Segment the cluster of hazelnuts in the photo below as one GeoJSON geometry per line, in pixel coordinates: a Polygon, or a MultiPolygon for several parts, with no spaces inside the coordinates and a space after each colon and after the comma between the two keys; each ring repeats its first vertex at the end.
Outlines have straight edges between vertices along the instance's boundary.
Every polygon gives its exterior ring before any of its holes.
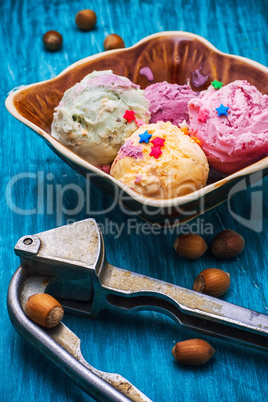
{"type": "MultiPolygon", "coordinates": [[[[75,22],[78,28],[82,31],[88,31],[92,30],[95,26],[97,22],[97,18],[96,14],[93,10],[85,9],[78,12],[75,17],[75,22]]],[[[63,37],[58,31],[52,30],[45,33],[43,37],[43,41],[45,46],[47,50],[53,51],[57,51],[61,48],[63,41],[63,37]]],[[[125,46],[124,40],[120,36],[116,34],[109,34],[105,39],[103,44],[104,50],[109,50],[113,49],[124,48],[125,46]]]]}
{"type": "MultiPolygon", "coordinates": [[[[230,283],[230,275],[226,272],[220,269],[214,268],[207,268],[201,272],[196,278],[193,285],[193,290],[210,295],[210,296],[219,297],[223,295],[228,290],[230,283]]],[[[243,251],[245,244],[243,237],[235,231],[229,229],[225,229],[216,235],[213,239],[211,245],[211,251],[214,256],[221,259],[230,259],[238,255],[243,251]]],[[[201,257],[206,251],[208,247],[204,239],[200,235],[189,233],[187,234],[182,234],[177,237],[174,243],[174,248],[178,255],[184,258],[193,260],[201,257]]]]}
{"type": "MultiPolygon", "coordinates": [[[[172,350],[172,354],[176,361],[182,364],[199,366],[208,362],[214,354],[215,350],[209,343],[201,339],[195,338],[182,341],[176,343],[172,350]]],[[[208,268],[200,272],[194,282],[192,287],[194,291],[206,294],[215,297],[221,297],[228,289],[230,285],[230,274],[218,268],[208,268]]],[[[216,235],[213,239],[211,245],[211,251],[214,256],[221,259],[230,259],[237,256],[243,251],[245,244],[243,237],[235,231],[229,229],[225,229],[216,235]]],[[[200,235],[189,233],[179,235],[174,242],[174,246],[175,250],[179,256],[187,259],[194,260],[200,258],[206,251],[208,247],[205,241],[200,235]]]]}

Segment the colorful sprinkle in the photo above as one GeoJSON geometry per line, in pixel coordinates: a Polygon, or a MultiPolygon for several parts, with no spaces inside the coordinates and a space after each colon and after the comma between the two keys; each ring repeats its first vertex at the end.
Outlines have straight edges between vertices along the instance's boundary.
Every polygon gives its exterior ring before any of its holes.
{"type": "Polygon", "coordinates": [[[134,159],[143,158],[143,153],[141,148],[139,147],[141,146],[134,146],[132,141],[131,140],[127,140],[121,147],[118,154],[118,159],[121,159],[126,156],[136,158],[134,159]]]}
{"type": "Polygon", "coordinates": [[[165,139],[158,137],[154,138],[156,139],[151,140],[151,143],[153,143],[154,147],[159,147],[157,146],[163,147],[164,145],[165,139]]]}
{"type": "Polygon", "coordinates": [[[206,122],[207,119],[209,115],[209,113],[207,109],[199,109],[198,116],[198,120],[201,122],[206,122]]]}
{"type": "Polygon", "coordinates": [[[97,166],[99,169],[108,174],[110,173],[111,165],[103,165],[101,166],[97,166]]]}
{"type": "Polygon", "coordinates": [[[144,143],[148,143],[150,138],[153,136],[146,131],[138,136],[140,137],[139,143],[146,142],[144,143]]]}
{"type": "Polygon", "coordinates": [[[151,149],[151,153],[148,155],[152,156],[156,157],[154,158],[156,159],[160,158],[159,157],[162,153],[161,148],[160,150],[160,146],[156,146],[158,147],[152,147],[151,149]]]}
{"type": "Polygon", "coordinates": [[[211,85],[216,89],[218,89],[222,88],[223,84],[223,83],[216,80],[215,79],[212,83],[211,81],[211,85]]]}
{"type": "Polygon", "coordinates": [[[220,106],[221,107],[219,107],[215,109],[218,113],[218,116],[226,115],[227,117],[227,112],[229,109],[229,107],[225,107],[222,103],[220,106]]]}
{"type": "Polygon", "coordinates": [[[146,123],[142,120],[144,119],[136,119],[135,121],[138,127],[140,127],[144,125],[146,123]]]}
{"type": "Polygon", "coordinates": [[[140,69],[140,75],[141,75],[145,76],[148,80],[149,81],[154,81],[154,76],[151,69],[149,68],[151,67],[144,67],[140,69]]]}
{"type": "Polygon", "coordinates": [[[187,128],[188,130],[188,125],[185,119],[181,122],[183,123],[179,123],[180,130],[181,129],[187,128]]]}
{"type": "Polygon", "coordinates": [[[193,85],[195,88],[199,88],[200,87],[206,83],[208,78],[210,74],[209,72],[207,75],[202,74],[200,71],[201,71],[203,67],[203,63],[202,63],[199,69],[198,69],[193,72],[191,72],[193,85]]]}
{"type": "Polygon", "coordinates": [[[195,142],[201,147],[202,145],[201,141],[197,138],[195,137],[191,137],[191,139],[195,142]]]}
{"type": "Polygon", "coordinates": [[[188,125],[186,121],[187,120],[183,120],[181,124],[180,122],[179,125],[178,125],[180,129],[185,135],[189,135],[188,125]]]}
{"type": "Polygon", "coordinates": [[[134,114],[136,113],[134,111],[126,110],[125,114],[123,115],[123,119],[124,118],[129,122],[133,121],[134,120],[135,120],[134,114]]]}
{"type": "Polygon", "coordinates": [[[142,175],[137,175],[136,178],[135,183],[137,183],[141,181],[142,177],[142,175]]]}
{"type": "Polygon", "coordinates": [[[187,127],[179,129],[184,133],[182,134],[189,135],[189,131],[187,127]]]}

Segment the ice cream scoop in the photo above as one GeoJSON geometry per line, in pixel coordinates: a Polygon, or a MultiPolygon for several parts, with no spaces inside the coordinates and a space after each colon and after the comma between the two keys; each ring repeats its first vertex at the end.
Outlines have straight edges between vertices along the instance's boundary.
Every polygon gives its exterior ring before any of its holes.
{"type": "Polygon", "coordinates": [[[176,126],[168,122],[159,122],[155,124],[146,124],[141,127],[128,138],[120,149],[117,156],[112,165],[110,174],[117,179],[135,191],[145,196],[161,199],[173,198],[179,196],[184,195],[201,188],[206,184],[209,170],[207,159],[204,153],[195,140],[187,135],[176,126]]]}
{"type": "Polygon", "coordinates": [[[248,81],[237,80],[224,86],[217,90],[212,85],[205,91],[201,92],[199,97],[191,100],[188,105],[190,121],[190,133],[202,142],[202,148],[206,154],[211,167],[223,173],[232,173],[251,164],[268,155],[268,96],[262,94],[253,86],[248,81]]]}
{"type": "Polygon", "coordinates": [[[145,97],[143,92],[138,85],[131,82],[128,78],[116,75],[110,70],[104,71],[95,71],[83,78],[84,79],[66,91],[61,101],[55,110],[52,127],[52,135],[56,138],[71,150],[89,162],[97,166],[110,164],[114,159],[125,138],[131,135],[138,127],[137,122],[149,122],[150,115],[149,110],[149,102],[145,97]]]}
{"type": "Polygon", "coordinates": [[[189,121],[188,110],[188,103],[192,98],[196,98],[198,96],[198,92],[194,92],[188,85],[184,85],[172,84],[165,81],[150,85],[146,88],[144,93],[146,98],[150,101],[150,108],[151,116],[150,123],[155,123],[159,121],[163,121],[165,122],[170,121],[172,124],[177,125],[183,122],[184,120],[189,121]]]}

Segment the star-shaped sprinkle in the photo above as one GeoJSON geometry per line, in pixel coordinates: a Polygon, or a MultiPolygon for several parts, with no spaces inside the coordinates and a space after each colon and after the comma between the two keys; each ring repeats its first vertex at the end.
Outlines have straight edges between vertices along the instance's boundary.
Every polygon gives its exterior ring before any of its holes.
{"type": "Polygon", "coordinates": [[[218,89],[222,88],[223,84],[223,83],[216,80],[215,79],[212,83],[211,81],[211,85],[216,89],[218,89]]]}
{"type": "Polygon", "coordinates": [[[135,120],[138,127],[140,127],[146,123],[142,120],[144,119],[137,119],[135,120]]]}
{"type": "Polygon", "coordinates": [[[153,143],[154,147],[159,147],[157,146],[163,147],[164,145],[165,139],[158,137],[154,138],[156,139],[151,140],[151,143],[153,143]]]}
{"type": "Polygon", "coordinates": [[[180,129],[185,135],[189,135],[188,125],[186,121],[187,120],[183,120],[183,122],[178,124],[178,125],[180,129]]]}
{"type": "Polygon", "coordinates": [[[206,122],[206,121],[208,117],[209,113],[207,109],[199,109],[198,116],[198,120],[201,122],[206,122]]]}
{"type": "Polygon", "coordinates": [[[152,147],[151,149],[151,153],[148,155],[152,156],[156,157],[154,158],[156,159],[160,158],[159,157],[162,153],[161,148],[160,150],[160,146],[156,146],[158,147],[152,147]]]}
{"type": "Polygon", "coordinates": [[[179,125],[180,129],[184,129],[187,128],[188,130],[188,125],[185,119],[181,122],[183,123],[179,123],[179,125]]]}
{"type": "Polygon", "coordinates": [[[227,117],[227,112],[229,109],[229,107],[225,107],[222,103],[218,108],[214,109],[218,112],[218,116],[226,115],[227,117]]]}
{"type": "Polygon", "coordinates": [[[124,118],[129,122],[133,121],[134,120],[135,120],[134,114],[136,113],[134,111],[126,110],[125,114],[123,115],[123,119],[124,118]]]}
{"type": "Polygon", "coordinates": [[[148,143],[150,138],[153,136],[146,131],[138,136],[140,137],[139,143],[146,142],[144,143],[148,143]]]}

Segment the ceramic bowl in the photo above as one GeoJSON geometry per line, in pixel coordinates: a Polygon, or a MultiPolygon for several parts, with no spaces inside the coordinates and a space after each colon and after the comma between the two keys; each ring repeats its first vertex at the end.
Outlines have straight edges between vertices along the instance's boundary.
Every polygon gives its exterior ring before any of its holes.
{"type": "Polygon", "coordinates": [[[149,222],[157,223],[163,226],[179,224],[190,220],[230,198],[246,186],[255,182],[268,173],[268,157],[261,160],[227,177],[211,176],[207,186],[190,194],[171,199],[162,200],[144,197],[130,189],[109,175],[84,160],[72,152],[50,135],[54,109],[60,101],[65,91],[79,81],[86,75],[95,70],[112,69],[115,74],[126,76],[143,89],[152,83],[164,81],[181,84],[189,83],[194,90],[199,91],[206,89],[214,79],[226,83],[239,79],[245,79],[258,88],[260,92],[268,94],[268,68],[252,60],[220,52],[210,43],[202,37],[186,32],[177,31],[157,33],[145,38],[132,47],[100,53],[81,60],[73,64],[56,77],[49,80],[24,87],[10,94],[6,101],[6,107],[13,116],[28,126],[41,136],[55,153],[78,172],[86,177],[121,204],[149,222]],[[149,67],[153,77],[140,73],[143,67],[149,67]]]}

